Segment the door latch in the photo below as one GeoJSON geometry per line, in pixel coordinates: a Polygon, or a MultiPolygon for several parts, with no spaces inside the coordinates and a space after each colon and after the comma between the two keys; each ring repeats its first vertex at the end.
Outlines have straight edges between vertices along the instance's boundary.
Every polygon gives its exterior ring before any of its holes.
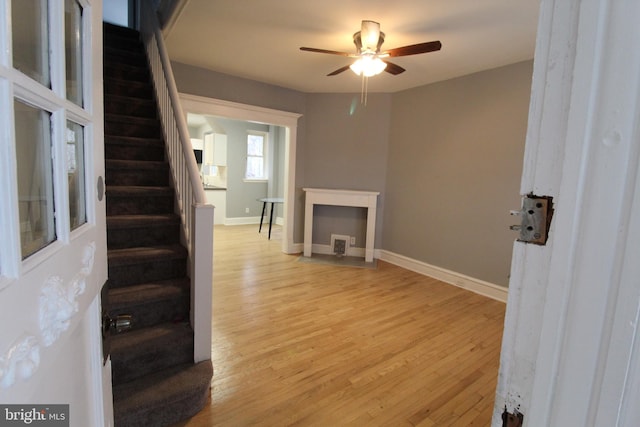
{"type": "Polygon", "coordinates": [[[510,211],[511,215],[519,215],[521,219],[520,225],[514,225],[510,226],[511,230],[519,231],[519,236],[518,241],[541,245],[545,245],[547,240],[553,212],[552,201],[552,197],[548,196],[540,196],[528,195],[523,198],[522,210],[510,211]]]}

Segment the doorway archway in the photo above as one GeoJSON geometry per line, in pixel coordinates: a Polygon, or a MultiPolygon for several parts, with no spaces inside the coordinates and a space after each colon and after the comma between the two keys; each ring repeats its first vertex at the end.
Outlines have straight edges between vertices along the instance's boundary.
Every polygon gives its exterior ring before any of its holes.
{"type": "Polygon", "coordinates": [[[280,126],[286,129],[285,141],[284,170],[284,196],[282,238],[282,251],[289,254],[297,252],[293,240],[293,234],[295,186],[295,167],[297,136],[297,123],[301,114],[288,112],[199,96],[187,94],[179,94],[184,114],[190,113],[208,115],[280,126]]]}

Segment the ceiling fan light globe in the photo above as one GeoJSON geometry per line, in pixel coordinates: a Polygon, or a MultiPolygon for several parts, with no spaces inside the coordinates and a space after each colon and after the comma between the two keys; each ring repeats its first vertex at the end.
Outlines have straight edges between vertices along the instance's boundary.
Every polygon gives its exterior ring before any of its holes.
{"type": "Polygon", "coordinates": [[[387,64],[380,59],[376,57],[367,56],[363,56],[352,64],[349,68],[357,75],[362,75],[368,77],[374,76],[381,73],[386,68],[387,64]]]}

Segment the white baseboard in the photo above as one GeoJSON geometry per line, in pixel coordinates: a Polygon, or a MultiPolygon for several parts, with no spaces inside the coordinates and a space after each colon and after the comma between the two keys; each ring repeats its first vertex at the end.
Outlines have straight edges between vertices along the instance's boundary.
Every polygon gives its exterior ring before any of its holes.
{"type": "MultiPolygon", "coordinates": [[[[260,225],[260,217],[246,217],[224,218],[224,225],[248,225],[255,224],[260,225]]],[[[283,226],[284,222],[282,217],[276,217],[273,224],[283,226]]],[[[268,226],[268,217],[263,218],[263,227],[268,226]]]]}
{"type": "Polygon", "coordinates": [[[505,303],[507,302],[508,288],[504,287],[488,282],[435,266],[384,250],[375,250],[376,258],[415,272],[437,279],[441,281],[473,292],[505,303]]]}
{"type": "MultiPolygon", "coordinates": [[[[254,224],[259,225],[260,223],[260,217],[237,217],[231,218],[227,217],[226,219],[225,217],[224,225],[249,225],[254,224]]],[[[268,222],[267,220],[266,226],[268,227],[268,222]]],[[[263,222],[263,226],[264,228],[264,224],[263,222]]]]}
{"type": "MultiPolygon", "coordinates": [[[[439,267],[428,264],[408,257],[384,250],[376,249],[374,252],[374,257],[381,260],[415,272],[473,292],[505,303],[507,302],[508,288],[439,267]]],[[[333,255],[331,245],[312,244],[312,253],[333,255]]],[[[365,256],[365,248],[354,248],[350,247],[347,256],[365,256]]],[[[303,243],[295,243],[293,246],[294,253],[299,253],[303,252],[303,243]]]]}

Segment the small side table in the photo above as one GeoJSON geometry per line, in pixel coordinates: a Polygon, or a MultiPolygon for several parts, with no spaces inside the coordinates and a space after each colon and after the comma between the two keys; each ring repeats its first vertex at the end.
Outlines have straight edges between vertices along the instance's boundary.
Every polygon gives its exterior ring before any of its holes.
{"type": "Polygon", "coordinates": [[[263,220],[266,208],[268,203],[271,203],[271,207],[269,223],[269,228],[268,239],[270,239],[271,235],[273,216],[274,211],[274,207],[276,203],[283,203],[285,199],[281,198],[261,198],[257,201],[263,202],[263,205],[259,230],[260,234],[263,223],[263,220]]]}

